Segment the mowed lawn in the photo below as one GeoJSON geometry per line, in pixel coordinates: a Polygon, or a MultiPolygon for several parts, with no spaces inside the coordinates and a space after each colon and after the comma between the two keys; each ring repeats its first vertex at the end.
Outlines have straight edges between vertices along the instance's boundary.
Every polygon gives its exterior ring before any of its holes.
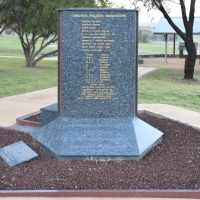
{"type": "MultiPolygon", "coordinates": [[[[165,52],[165,46],[164,42],[156,42],[158,43],[154,42],[156,43],[139,43],[138,48],[139,55],[144,55],[159,54],[164,54],[165,52]]],[[[168,45],[168,53],[171,54],[173,53],[173,44],[171,43],[169,44],[168,45]]],[[[177,48],[176,51],[177,52],[178,52],[177,48]]]]}
{"type": "MultiPolygon", "coordinates": [[[[23,50],[21,46],[21,44],[17,36],[0,36],[0,53],[3,55],[9,55],[13,54],[13,55],[17,54],[19,55],[23,55],[23,50]]],[[[56,45],[52,45],[48,46],[48,47],[44,49],[43,53],[46,52],[48,52],[56,49],[56,45]]],[[[39,40],[36,46],[36,50],[40,47],[41,41],[39,40]]]]}
{"type": "Polygon", "coordinates": [[[200,111],[200,72],[195,72],[195,79],[197,80],[192,81],[188,81],[183,79],[183,70],[178,69],[174,69],[160,68],[143,77],[139,79],[138,88],[138,99],[139,103],[156,103],[176,105],[198,111],[200,111]]]}
{"type": "Polygon", "coordinates": [[[18,37],[8,36],[0,36],[0,52],[5,52],[16,53],[20,54],[23,53],[21,45],[19,40],[18,37]]]}
{"type": "MultiPolygon", "coordinates": [[[[18,37],[8,36],[0,36],[0,53],[2,53],[2,55],[6,55],[8,54],[10,55],[13,54],[11,53],[20,55],[19,54],[23,55],[23,51],[19,40],[18,37]]],[[[156,54],[164,54],[165,49],[165,45],[164,42],[156,42],[152,43],[139,43],[138,47],[139,51],[139,55],[156,54]]],[[[168,45],[168,53],[172,53],[173,51],[173,45],[171,41],[168,45]]],[[[50,51],[56,48],[50,45],[48,48],[45,48],[44,52],[50,51]]],[[[37,47],[39,47],[40,43],[40,41],[39,40],[37,47]]]]}
{"type": "Polygon", "coordinates": [[[39,63],[37,67],[31,69],[24,67],[24,59],[18,58],[4,58],[0,57],[0,97],[10,96],[13,95],[42,89],[52,87],[57,85],[57,62],[55,61],[43,61],[39,63]]]}
{"type": "MultiPolygon", "coordinates": [[[[165,52],[165,44],[164,39],[163,37],[163,41],[155,42],[143,43],[139,43],[138,48],[139,55],[143,55],[160,54],[164,54],[165,52]]],[[[173,41],[168,41],[167,50],[168,54],[173,54],[173,41]]],[[[176,40],[175,48],[176,54],[179,54],[179,48],[178,50],[179,42],[184,42],[179,38],[180,39],[176,40]]],[[[194,38],[194,42],[198,42],[196,43],[200,44],[200,36],[198,35],[194,35],[193,40],[194,38]]],[[[200,45],[198,45],[198,53],[200,50],[200,45]]],[[[184,49],[184,54],[188,54],[187,53],[184,49]]]]}
{"type": "MultiPolygon", "coordinates": [[[[4,52],[3,56],[6,53],[10,54],[12,53],[19,54],[23,54],[23,51],[19,40],[17,36],[0,36],[0,53],[4,52]]],[[[162,41],[158,42],[140,43],[139,42],[138,49],[139,55],[143,55],[160,54],[164,54],[165,52],[165,43],[162,41]]],[[[168,53],[171,54],[173,53],[173,43],[172,41],[168,41],[168,53]]],[[[57,47],[54,45],[48,46],[50,47],[45,48],[44,52],[47,52],[55,49],[57,47]]],[[[194,36],[194,41],[200,43],[200,36],[194,36]]],[[[179,42],[177,40],[176,45],[176,51],[177,55],[179,53],[178,46],[179,42]]],[[[37,48],[39,47],[40,43],[40,41],[38,41],[37,48]]],[[[199,51],[200,49],[200,44],[198,47],[199,51]]],[[[186,51],[184,51],[184,54],[186,54],[186,51]]]]}

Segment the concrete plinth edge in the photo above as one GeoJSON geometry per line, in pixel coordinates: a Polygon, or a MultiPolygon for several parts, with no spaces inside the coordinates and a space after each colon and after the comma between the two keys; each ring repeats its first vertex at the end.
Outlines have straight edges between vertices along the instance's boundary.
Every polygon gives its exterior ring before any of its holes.
{"type": "Polygon", "coordinates": [[[130,197],[151,198],[186,198],[199,199],[200,197],[200,190],[17,190],[13,191],[7,190],[2,190],[4,191],[0,191],[0,197],[130,197]]]}
{"type": "Polygon", "coordinates": [[[158,117],[164,119],[168,119],[175,122],[183,124],[188,127],[191,127],[195,129],[200,130],[200,128],[197,126],[187,123],[183,122],[179,120],[173,119],[175,118],[168,117],[162,114],[158,114],[158,113],[147,110],[138,110],[138,112],[136,113],[141,114],[147,114],[151,116],[158,117]]]}
{"type": "Polygon", "coordinates": [[[26,120],[27,118],[38,114],[41,112],[37,111],[39,112],[36,112],[29,114],[16,118],[16,124],[21,125],[29,126],[34,127],[41,127],[41,123],[40,122],[36,122],[28,120],[26,120]]]}

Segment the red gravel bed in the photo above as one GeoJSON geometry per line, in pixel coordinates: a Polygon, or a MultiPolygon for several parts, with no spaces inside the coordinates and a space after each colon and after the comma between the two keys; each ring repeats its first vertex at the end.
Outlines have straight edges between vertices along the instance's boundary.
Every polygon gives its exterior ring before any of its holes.
{"type": "Polygon", "coordinates": [[[9,130],[0,129],[0,147],[21,140],[23,141],[33,148],[36,152],[40,154],[40,158],[14,167],[10,168],[0,159],[0,190],[11,189],[16,189],[74,189],[200,189],[200,131],[182,124],[168,120],[150,116],[144,114],[140,117],[166,134],[165,135],[162,142],[140,161],[59,161],[49,156],[32,140],[30,136],[21,132],[17,132],[9,130]]]}

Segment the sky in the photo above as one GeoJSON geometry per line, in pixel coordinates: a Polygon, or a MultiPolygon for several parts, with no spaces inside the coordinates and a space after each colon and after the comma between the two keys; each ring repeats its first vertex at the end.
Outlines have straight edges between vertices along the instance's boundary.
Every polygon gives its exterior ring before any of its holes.
{"type": "MultiPolygon", "coordinates": [[[[142,6],[139,13],[139,24],[142,25],[150,25],[148,24],[156,25],[161,17],[163,17],[162,13],[160,12],[161,11],[155,10],[148,12],[147,9],[143,6],[142,6]]],[[[177,17],[181,17],[181,12],[180,5],[178,5],[174,3],[168,3],[167,5],[169,9],[170,15],[170,16],[177,17]]],[[[130,0],[111,0],[109,1],[113,3],[113,7],[119,7],[123,6],[125,8],[135,8],[131,5],[130,0]]],[[[195,15],[200,17],[200,0],[196,0],[195,15]]],[[[187,11],[189,11],[190,5],[190,1],[192,0],[185,0],[186,7],[187,11]]],[[[176,0],[175,0],[176,2],[178,1],[176,0]]]]}

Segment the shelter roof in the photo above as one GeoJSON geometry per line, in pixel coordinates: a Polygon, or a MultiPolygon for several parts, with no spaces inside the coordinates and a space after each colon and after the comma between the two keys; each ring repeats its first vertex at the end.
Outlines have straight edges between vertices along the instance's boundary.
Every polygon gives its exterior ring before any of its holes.
{"type": "MultiPolygon", "coordinates": [[[[156,34],[176,34],[176,32],[174,30],[164,17],[162,17],[156,27],[153,33],[156,34]]],[[[179,28],[180,29],[184,32],[185,32],[185,28],[184,26],[182,17],[171,17],[172,20],[179,28]]],[[[200,34],[200,17],[195,17],[194,22],[193,30],[193,34],[200,34]]]]}

